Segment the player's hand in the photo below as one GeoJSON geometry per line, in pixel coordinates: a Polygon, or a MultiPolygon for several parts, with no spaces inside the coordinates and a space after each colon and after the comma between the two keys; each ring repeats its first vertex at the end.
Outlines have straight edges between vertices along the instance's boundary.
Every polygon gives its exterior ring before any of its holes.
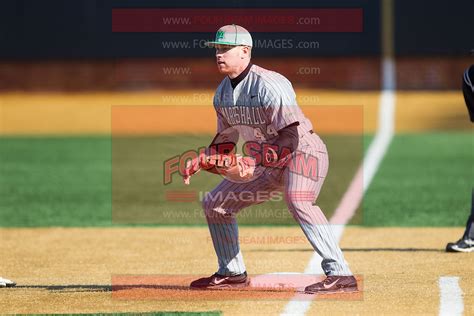
{"type": "Polygon", "coordinates": [[[206,168],[208,166],[204,164],[205,159],[206,161],[206,157],[203,153],[197,157],[187,161],[186,166],[183,172],[183,180],[185,185],[189,185],[191,176],[199,172],[202,167],[206,168]]]}
{"type": "Polygon", "coordinates": [[[191,176],[197,173],[202,169],[214,173],[218,173],[216,168],[227,168],[235,163],[235,155],[230,155],[216,154],[208,155],[201,153],[198,157],[187,161],[185,169],[183,173],[183,180],[186,185],[189,185],[191,176]]]}
{"type": "Polygon", "coordinates": [[[238,156],[237,159],[237,163],[239,175],[240,179],[251,179],[254,174],[256,167],[256,163],[254,158],[252,157],[247,156],[247,157],[238,156]]]}
{"type": "Polygon", "coordinates": [[[215,165],[215,170],[220,174],[230,180],[237,181],[245,181],[251,179],[254,173],[256,167],[256,163],[254,158],[248,156],[244,157],[238,154],[230,154],[226,155],[218,155],[210,157],[211,163],[215,165]]]}
{"type": "Polygon", "coordinates": [[[187,161],[186,167],[183,173],[183,180],[186,185],[189,185],[191,176],[203,169],[210,172],[220,174],[232,180],[245,180],[250,179],[253,175],[256,167],[256,163],[254,157],[244,157],[240,155],[230,154],[214,154],[207,156],[203,154],[198,157],[187,161]]]}

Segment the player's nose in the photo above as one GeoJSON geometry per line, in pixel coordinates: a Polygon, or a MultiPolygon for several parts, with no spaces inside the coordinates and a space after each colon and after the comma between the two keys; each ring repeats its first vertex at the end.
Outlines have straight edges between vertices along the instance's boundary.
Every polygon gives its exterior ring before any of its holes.
{"type": "Polygon", "coordinates": [[[224,48],[216,48],[216,56],[222,56],[226,51],[224,48]]]}

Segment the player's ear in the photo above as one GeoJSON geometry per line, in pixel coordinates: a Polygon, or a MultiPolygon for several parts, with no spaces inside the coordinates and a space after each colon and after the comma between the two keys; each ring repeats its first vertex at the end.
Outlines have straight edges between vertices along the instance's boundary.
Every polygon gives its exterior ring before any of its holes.
{"type": "Polygon", "coordinates": [[[241,57],[243,59],[247,57],[250,58],[250,51],[251,51],[250,47],[246,46],[242,46],[242,53],[243,53],[241,57]]]}

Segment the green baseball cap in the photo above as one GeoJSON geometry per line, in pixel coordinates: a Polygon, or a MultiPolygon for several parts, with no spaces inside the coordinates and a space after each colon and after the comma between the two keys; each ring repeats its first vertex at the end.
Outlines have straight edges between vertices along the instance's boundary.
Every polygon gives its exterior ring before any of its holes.
{"type": "Polygon", "coordinates": [[[217,45],[223,45],[244,46],[248,46],[252,47],[253,43],[252,38],[249,32],[244,28],[238,25],[233,24],[231,25],[227,25],[220,28],[216,33],[215,41],[206,42],[206,45],[210,47],[214,47],[217,45]]]}

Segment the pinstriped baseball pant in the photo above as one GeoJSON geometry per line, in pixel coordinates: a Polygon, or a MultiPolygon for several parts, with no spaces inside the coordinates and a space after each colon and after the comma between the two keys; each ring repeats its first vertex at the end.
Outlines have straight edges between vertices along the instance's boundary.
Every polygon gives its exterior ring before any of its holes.
{"type": "Polygon", "coordinates": [[[218,261],[218,273],[222,275],[234,275],[242,273],[246,270],[239,243],[238,228],[235,216],[240,210],[252,205],[263,203],[270,194],[256,195],[256,198],[241,198],[250,193],[283,191],[288,209],[299,224],[314,250],[323,258],[322,267],[326,275],[352,275],[325,215],[318,206],[313,205],[313,202],[318,196],[327,173],[329,164],[327,151],[325,145],[317,135],[309,133],[300,138],[298,149],[293,153],[291,162],[285,169],[272,169],[250,182],[246,183],[235,183],[225,179],[203,199],[203,206],[218,261]],[[317,160],[317,170],[300,167],[303,162],[310,166],[309,162],[317,160]]]}

